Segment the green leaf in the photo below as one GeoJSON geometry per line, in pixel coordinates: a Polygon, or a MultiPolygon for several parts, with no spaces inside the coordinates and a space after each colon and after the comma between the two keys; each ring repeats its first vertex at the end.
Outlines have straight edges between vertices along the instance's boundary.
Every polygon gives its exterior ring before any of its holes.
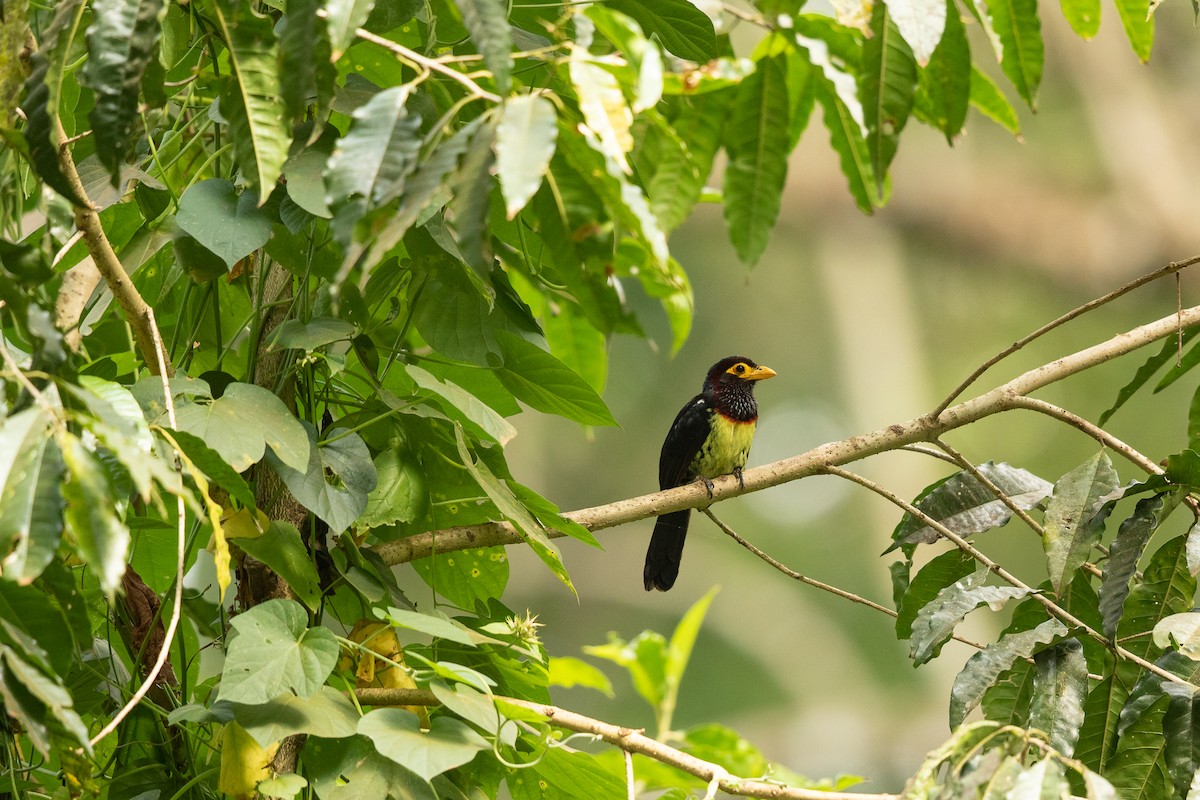
{"type": "Polygon", "coordinates": [[[6,712],[20,723],[23,731],[43,756],[50,757],[51,742],[49,734],[54,728],[49,725],[49,716],[53,716],[61,730],[86,753],[91,754],[88,729],[73,706],[73,698],[58,676],[51,673],[38,646],[6,622],[0,622],[5,634],[0,637],[0,699],[4,700],[6,712]],[[33,655],[34,664],[24,656],[33,655]]]}
{"type": "Polygon", "coordinates": [[[928,115],[932,124],[942,131],[950,143],[961,132],[965,122],[971,94],[971,63],[968,39],[958,7],[948,0],[950,9],[945,19],[945,32],[925,68],[921,71],[919,82],[920,91],[928,101],[928,115]]]}
{"type": "Polygon", "coordinates": [[[1060,0],[1062,12],[1072,29],[1077,35],[1086,40],[1092,39],[1099,31],[1101,16],[1100,0],[1060,0]]]}
{"type": "Polygon", "coordinates": [[[155,52],[161,30],[160,19],[165,10],[163,0],[99,0],[92,4],[93,20],[87,31],[89,53],[82,75],[95,95],[95,104],[89,114],[98,157],[108,169],[116,184],[130,143],[133,125],[138,115],[138,88],[145,70],[155,52]]]}
{"type": "Polygon", "coordinates": [[[261,562],[283,578],[298,598],[314,611],[319,609],[321,594],[320,580],[310,554],[295,526],[283,520],[272,520],[268,529],[259,536],[252,538],[231,538],[230,542],[238,546],[249,555],[261,562]]]}
{"type": "Polygon", "coordinates": [[[296,349],[312,351],[331,343],[342,341],[348,341],[353,338],[357,330],[355,325],[342,319],[326,316],[316,316],[306,323],[297,319],[288,319],[276,328],[269,337],[272,345],[285,349],[296,349]]]}
{"type": "Polygon", "coordinates": [[[1175,647],[1180,654],[1192,659],[1200,661],[1200,612],[1185,612],[1164,617],[1153,628],[1153,640],[1156,646],[1162,648],[1175,647]]]}
{"type": "Polygon", "coordinates": [[[333,535],[340,534],[356,521],[366,507],[369,493],[376,487],[377,478],[369,451],[359,435],[337,427],[327,432],[328,439],[318,444],[315,431],[309,422],[302,422],[308,441],[308,461],[304,471],[297,470],[282,461],[273,450],[267,457],[267,462],[279,476],[297,501],[327,523],[333,535]]]}
{"type": "MultiPolygon", "coordinates": [[[[663,231],[670,231],[678,227],[691,212],[712,169],[713,161],[721,143],[721,134],[737,90],[729,89],[686,104],[669,126],[665,121],[650,130],[650,143],[659,142],[652,157],[641,168],[644,173],[652,168],[652,173],[646,183],[651,209],[663,231]]],[[[652,122],[659,121],[659,116],[651,114],[649,118],[652,122]]]]}
{"type": "Polygon", "coordinates": [[[336,665],[340,650],[333,633],[322,627],[308,628],[308,614],[297,602],[285,599],[272,599],[253,607],[233,618],[218,695],[221,700],[235,703],[256,704],[266,703],[287,692],[307,698],[317,692],[336,665]]]}
{"type": "Polygon", "coordinates": [[[406,176],[416,167],[421,143],[419,116],[409,113],[406,106],[411,91],[405,86],[396,86],[377,93],[364,105],[355,110],[349,132],[339,140],[329,161],[326,179],[328,203],[332,206],[359,195],[377,206],[403,194],[406,176]]]}
{"type": "Polygon", "coordinates": [[[1088,559],[1094,546],[1099,543],[1103,528],[1091,523],[1104,504],[1120,495],[1119,479],[1106,452],[1102,451],[1058,480],[1046,509],[1043,524],[1044,529],[1043,546],[1047,555],[1049,576],[1056,593],[1072,580],[1075,573],[1088,559]]]}
{"type": "Polygon", "coordinates": [[[584,646],[583,651],[590,656],[604,659],[623,667],[628,671],[636,691],[655,711],[659,708],[665,695],[665,676],[668,648],[666,639],[659,633],[652,631],[645,631],[627,643],[610,631],[608,641],[605,645],[584,646]]]}
{"type": "Polygon", "coordinates": [[[367,505],[357,522],[361,527],[374,528],[399,522],[411,522],[421,510],[427,493],[425,477],[415,459],[396,448],[388,448],[375,457],[374,462],[377,478],[376,487],[369,493],[367,505]]]}
{"type": "Polygon", "coordinates": [[[1033,703],[1030,713],[1028,727],[1046,732],[1051,746],[1068,757],[1073,754],[1084,718],[1083,706],[1088,690],[1088,669],[1082,646],[1077,639],[1070,639],[1037,653],[1035,657],[1037,669],[1034,687],[1033,703]]]}
{"type": "Polygon", "coordinates": [[[987,6],[991,19],[991,25],[1001,44],[1001,68],[1031,109],[1036,109],[1036,95],[1042,76],[1044,60],[1044,48],[1036,0],[991,0],[987,6]]]}
{"type": "Polygon", "coordinates": [[[495,160],[494,145],[496,127],[490,116],[472,138],[450,185],[452,222],[462,260],[473,268],[477,284],[482,286],[493,265],[493,259],[488,245],[487,226],[490,196],[493,184],[492,169],[495,160]]]}
{"type": "Polygon", "coordinates": [[[846,177],[850,191],[859,209],[865,213],[872,213],[877,203],[876,184],[871,167],[870,156],[865,136],[860,126],[860,120],[855,117],[852,106],[847,105],[828,81],[818,78],[816,82],[816,96],[823,109],[824,124],[829,132],[831,145],[838,155],[842,173],[846,177]]]}
{"type": "Polygon", "coordinates": [[[725,174],[725,201],[723,205],[730,238],[741,260],[752,267],[761,257],[779,214],[782,193],[786,179],[789,142],[789,101],[784,55],[776,55],[759,60],[754,72],[741,83],[726,130],[725,144],[730,159],[725,174]]]}
{"type": "MultiPolygon", "coordinates": [[[[328,26],[334,23],[334,3],[329,3],[329,16],[323,21],[316,12],[325,4],[318,0],[289,0],[280,33],[280,88],[282,97],[291,119],[300,121],[304,118],[310,103],[316,103],[316,120],[326,120],[333,97],[337,72],[332,62],[328,26]]],[[[323,125],[314,124],[312,137],[319,135],[323,125]]]]}
{"type": "Polygon", "coordinates": [[[549,662],[549,681],[551,686],[560,686],[566,688],[572,688],[577,686],[594,689],[611,698],[615,697],[610,680],[603,672],[594,666],[580,659],[572,657],[550,657],[549,662]]]}
{"type": "Polygon", "coordinates": [[[259,208],[258,197],[252,190],[239,195],[232,183],[224,179],[213,178],[191,185],[181,198],[176,221],[181,228],[206,248],[221,258],[230,270],[241,259],[265,245],[270,236],[272,223],[269,217],[259,208]]]}
{"type": "Polygon", "coordinates": [[[1150,631],[1164,618],[1172,614],[1192,610],[1197,586],[1196,578],[1188,571],[1185,547],[1186,537],[1181,535],[1166,542],[1154,554],[1145,568],[1140,581],[1135,581],[1124,607],[1124,614],[1117,629],[1117,638],[1134,637],[1124,643],[1126,649],[1144,658],[1154,658],[1158,651],[1151,638],[1145,634],[1150,631]]]}
{"type": "Polygon", "coordinates": [[[1115,4],[1120,20],[1135,54],[1143,64],[1149,60],[1153,45],[1155,25],[1154,18],[1150,13],[1151,3],[1147,0],[1116,0],[1115,4]]]}
{"type": "Polygon", "coordinates": [[[1052,758],[1044,758],[1022,772],[1017,776],[1011,790],[1004,796],[1012,800],[1039,800],[1043,798],[1054,800],[1067,797],[1070,793],[1070,787],[1065,775],[1065,769],[1062,763],[1052,758]]]}
{"type": "Polygon", "coordinates": [[[617,425],[616,421],[602,399],[586,381],[556,358],[535,345],[516,335],[503,331],[497,331],[497,339],[503,351],[504,364],[496,373],[501,382],[521,401],[540,411],[557,414],[587,425],[617,425]]]}
{"type": "MultiPolygon", "coordinates": [[[[916,508],[962,537],[1004,525],[1014,513],[986,486],[964,470],[947,479],[915,503],[916,508]]],[[[1052,492],[1052,484],[1025,470],[1003,463],[987,462],[978,466],[978,471],[1008,496],[1017,507],[1027,510],[1036,506],[1052,492]]],[[[938,539],[938,532],[907,512],[893,533],[893,543],[886,552],[915,543],[932,543],[938,539]]]]}
{"type": "Polygon", "coordinates": [[[603,393],[607,378],[607,339],[601,331],[591,324],[585,315],[574,304],[560,303],[556,313],[548,313],[542,320],[542,325],[551,353],[584,379],[597,393],[603,393]]]}
{"type": "Polygon", "coordinates": [[[190,461],[211,480],[223,488],[245,508],[254,508],[255,499],[252,491],[244,478],[221,458],[220,454],[211,448],[201,439],[183,430],[171,431],[171,436],[190,461]]]}
{"type": "Polygon", "coordinates": [[[70,58],[71,47],[87,5],[79,0],[64,0],[57,4],[54,17],[48,26],[41,32],[40,47],[33,52],[30,58],[30,72],[25,84],[25,97],[22,108],[26,116],[24,134],[34,169],[45,184],[75,205],[85,206],[86,202],[63,174],[59,159],[59,148],[61,144],[60,107],[66,61],[70,58]]]}
{"type": "Polygon", "coordinates": [[[61,450],[67,474],[62,493],[67,502],[66,519],[81,556],[91,566],[103,592],[111,598],[121,582],[131,539],[129,530],[116,513],[118,505],[100,460],[76,437],[64,431],[57,436],[58,445],[61,450]]]}
{"type": "MultiPolygon", "coordinates": [[[[1026,659],[1055,640],[1067,634],[1067,628],[1056,619],[1051,619],[1030,630],[1010,633],[970,657],[955,679],[951,693],[949,717],[951,728],[957,728],[966,716],[983,698],[986,691],[1008,670],[1020,659],[1026,659]]],[[[963,610],[961,604],[953,610],[954,617],[951,623],[955,624],[978,603],[969,598],[962,598],[973,604],[963,610]]],[[[952,625],[940,640],[942,644],[953,630],[952,625]]],[[[1009,589],[1006,594],[1010,597],[1021,596],[1013,593],[1020,590],[1009,589]]],[[[999,589],[1005,587],[981,587],[999,589]]],[[[948,616],[945,612],[940,617],[948,616]]]]}
{"type": "Polygon", "coordinates": [[[492,75],[500,95],[508,95],[511,89],[512,53],[512,34],[507,18],[507,4],[501,0],[453,0],[463,17],[464,23],[485,64],[492,75]]]}
{"type": "Polygon", "coordinates": [[[376,614],[396,626],[421,632],[434,637],[473,647],[475,646],[475,640],[469,630],[460,623],[454,621],[436,609],[429,613],[423,613],[390,607],[385,611],[377,610],[376,614]]]}
{"type": "Polygon", "coordinates": [[[300,208],[312,215],[327,219],[333,216],[326,199],[324,172],[329,159],[329,153],[326,147],[326,141],[322,140],[290,157],[284,166],[287,196],[300,208]]]}
{"type": "Polygon", "coordinates": [[[1154,532],[1181,500],[1181,492],[1175,491],[1144,498],[1138,502],[1132,515],[1123,522],[1111,546],[1109,558],[1105,567],[1099,594],[1104,632],[1109,638],[1116,635],[1118,625],[1124,612],[1124,605],[1130,590],[1129,581],[1133,576],[1142,553],[1154,532]]]}
{"type": "Polygon", "coordinates": [[[375,4],[375,0],[326,0],[326,22],[332,49],[331,60],[339,60],[356,37],[355,30],[365,24],[375,4]]]}
{"type": "Polygon", "coordinates": [[[1167,739],[1163,734],[1163,719],[1168,701],[1161,697],[1137,722],[1120,737],[1115,753],[1107,767],[1105,775],[1117,791],[1121,800],[1160,800],[1172,796],[1172,782],[1166,764],[1165,752],[1167,739]]]}
{"type": "MultiPolygon", "coordinates": [[[[863,44],[860,92],[867,131],[867,143],[878,195],[883,196],[885,176],[898,148],[900,134],[912,109],[918,77],[916,60],[890,13],[891,5],[876,3],[873,8],[871,23],[872,36],[863,44]]],[[[934,6],[944,9],[940,3],[934,2],[934,6]]]]}
{"type": "MultiPolygon", "coordinates": [[[[1125,704],[1120,713],[1120,722],[1116,732],[1122,736],[1133,725],[1138,722],[1157,700],[1163,697],[1166,690],[1173,683],[1145,670],[1129,693],[1125,704]]],[[[1158,667],[1181,678],[1189,683],[1193,683],[1200,678],[1200,663],[1179,652],[1170,649],[1153,662],[1158,667]]]]}
{"type": "Polygon", "coordinates": [[[53,559],[62,536],[64,501],[61,489],[64,467],[63,458],[55,441],[49,435],[49,420],[40,408],[33,406],[0,421],[0,540],[6,550],[0,569],[2,578],[25,586],[37,578],[53,559]]]}
{"type": "Polygon", "coordinates": [[[461,608],[474,608],[477,600],[486,603],[492,599],[501,599],[509,577],[509,566],[504,546],[462,550],[453,553],[439,554],[411,562],[414,569],[429,587],[461,608]]]}
{"type": "Polygon", "coordinates": [[[557,118],[554,105],[541,95],[522,95],[507,100],[501,108],[501,115],[497,126],[496,153],[497,169],[501,190],[505,200],[507,218],[512,219],[524,207],[540,187],[554,152],[557,135],[557,118]]]}
{"type": "Polygon", "coordinates": [[[286,109],[281,98],[277,48],[271,20],[244,9],[234,21],[220,2],[211,6],[213,15],[228,48],[229,64],[232,74],[220,101],[221,112],[228,121],[232,141],[242,172],[257,189],[259,206],[265,203],[273,191],[287,157],[292,138],[290,126],[286,123],[286,109]]]}
{"type": "Polygon", "coordinates": [[[443,381],[415,365],[405,365],[404,369],[413,379],[419,387],[432,393],[443,401],[443,405],[451,417],[457,419],[472,430],[473,434],[496,441],[502,446],[507,444],[516,434],[516,430],[509,422],[476,396],[449,380],[443,381]]]}
{"type": "Polygon", "coordinates": [[[920,609],[913,623],[910,647],[910,655],[916,665],[922,664],[937,656],[945,642],[949,640],[956,626],[970,612],[979,606],[986,604],[995,611],[999,611],[1008,600],[1027,596],[1031,590],[1024,588],[988,586],[983,585],[990,572],[984,566],[971,575],[943,589],[933,601],[920,609]]]}
{"type": "Polygon", "coordinates": [[[898,606],[895,626],[898,639],[908,639],[911,635],[912,625],[920,610],[936,598],[939,592],[975,571],[976,563],[972,557],[958,548],[954,548],[930,560],[911,580],[905,590],[898,606]]]}
{"type": "Polygon", "coordinates": [[[1193,689],[1176,684],[1167,684],[1163,687],[1170,698],[1168,706],[1163,718],[1163,731],[1166,741],[1165,761],[1178,797],[1186,797],[1200,763],[1200,698],[1193,689]]]}
{"type": "Polygon", "coordinates": [[[517,775],[510,775],[506,779],[514,800],[569,800],[625,800],[628,796],[623,774],[587,753],[578,751],[569,751],[565,748],[550,748],[532,769],[516,771],[517,775]],[[520,773],[534,773],[528,776],[520,773]]]}
{"type": "Polygon", "coordinates": [[[199,437],[236,471],[241,472],[261,460],[268,444],[276,457],[291,468],[303,469],[310,459],[309,441],[303,425],[288,410],[278,396],[266,389],[252,384],[231,383],[220,398],[197,398],[197,402],[177,404],[176,415],[178,428],[199,437]]]}
{"type": "Polygon", "coordinates": [[[330,686],[322,686],[310,696],[301,697],[286,693],[260,704],[231,703],[233,717],[260,746],[266,748],[290,735],[303,734],[328,738],[341,738],[355,735],[360,715],[346,695],[330,686]]]}
{"type": "Polygon", "coordinates": [[[455,360],[486,366],[501,353],[495,337],[496,321],[492,316],[486,301],[481,295],[460,285],[450,285],[431,277],[423,286],[422,299],[413,321],[422,338],[442,355],[455,360]]]}
{"type": "Polygon", "coordinates": [[[1090,768],[1107,772],[1107,767],[1115,750],[1118,734],[1118,727],[1123,705],[1128,694],[1128,688],[1112,674],[1104,678],[1091,689],[1084,704],[1085,717],[1076,748],[1076,757],[1090,768]]]}
{"type": "Polygon", "coordinates": [[[1014,108],[991,77],[972,64],[970,87],[970,104],[983,114],[1014,135],[1020,136],[1020,121],[1014,108]]]}
{"type": "Polygon", "coordinates": [[[359,721],[358,732],[371,739],[379,753],[427,780],[470,761],[478,751],[491,749],[491,745],[461,721],[443,716],[432,718],[428,732],[422,730],[418,718],[411,712],[397,708],[383,708],[370,711],[359,721]]]}
{"type": "Polygon", "coordinates": [[[709,16],[687,0],[655,0],[649,3],[638,0],[607,0],[606,6],[627,15],[637,22],[647,38],[657,38],[666,50],[683,59],[704,64],[716,58],[719,54],[714,26],[709,16]]]}
{"type": "MultiPolygon", "coordinates": [[[[947,4],[941,0],[892,0],[887,6],[891,20],[910,47],[917,62],[923,66],[927,64],[941,41],[947,28],[947,4]]],[[[951,14],[957,13],[956,9],[952,7],[951,14]]]]}
{"type": "Polygon", "coordinates": [[[1176,357],[1182,347],[1198,334],[1200,334],[1200,328],[1191,328],[1182,332],[1181,337],[1170,337],[1165,339],[1159,351],[1150,357],[1140,366],[1131,380],[1120,389],[1112,406],[1100,415],[1097,425],[1103,426],[1111,416],[1163,366],[1176,357]]]}

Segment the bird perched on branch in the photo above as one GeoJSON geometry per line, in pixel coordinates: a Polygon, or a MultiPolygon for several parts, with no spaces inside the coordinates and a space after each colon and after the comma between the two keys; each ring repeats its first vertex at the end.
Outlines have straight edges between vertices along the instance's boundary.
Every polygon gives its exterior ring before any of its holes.
{"type": "MultiPolygon", "coordinates": [[[[742,474],[756,426],[758,412],[753,390],[757,381],[775,376],[776,372],[745,357],[733,356],[721,360],[711,367],[706,375],[701,393],[690,400],[677,415],[664,441],[659,464],[659,489],[678,487],[698,479],[703,481],[712,497],[713,478],[732,472],[742,484],[742,474]]],[[[677,578],[690,515],[690,508],[659,516],[647,552],[644,570],[645,590],[669,591],[677,578]]]]}

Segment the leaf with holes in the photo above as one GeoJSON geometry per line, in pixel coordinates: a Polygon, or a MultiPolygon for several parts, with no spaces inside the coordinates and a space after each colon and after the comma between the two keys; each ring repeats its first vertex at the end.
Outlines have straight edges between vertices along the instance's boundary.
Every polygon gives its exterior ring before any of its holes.
{"type": "Polygon", "coordinates": [[[278,458],[273,452],[267,456],[267,462],[283,481],[295,499],[327,523],[333,535],[340,534],[356,521],[366,507],[368,495],[376,486],[377,478],[369,450],[358,434],[337,428],[327,432],[328,439],[318,444],[315,431],[309,422],[300,422],[306,433],[309,447],[307,465],[303,471],[295,469],[278,458]]]}

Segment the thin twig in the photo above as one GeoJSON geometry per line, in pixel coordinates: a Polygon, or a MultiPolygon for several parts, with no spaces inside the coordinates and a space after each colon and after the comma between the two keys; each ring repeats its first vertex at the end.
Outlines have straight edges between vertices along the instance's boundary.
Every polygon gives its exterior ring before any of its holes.
{"type": "MultiPolygon", "coordinates": [[[[751,543],[722,521],[709,509],[703,509],[702,513],[709,517],[722,531],[743,547],[780,572],[793,579],[855,603],[866,606],[893,618],[898,617],[898,613],[887,607],[842,589],[801,574],[778,561],[751,543]]],[[[984,649],[985,645],[954,634],[953,639],[977,649],[984,649]]]]}
{"type": "Polygon", "coordinates": [[[1059,420],[1080,430],[1106,447],[1118,453],[1149,474],[1161,474],[1164,470],[1151,459],[1102,428],[1067,410],[1041,399],[1020,396],[1012,398],[1010,403],[1011,407],[1036,411],[1059,420]]]}
{"type": "MultiPolygon", "coordinates": [[[[792,787],[767,781],[732,776],[721,766],[698,758],[646,736],[642,730],[619,726],[554,706],[510,697],[495,696],[496,700],[531,711],[557,727],[598,737],[628,753],[643,755],[709,782],[716,779],[720,790],[733,795],[758,798],[782,798],[792,800],[899,800],[897,795],[884,793],[874,794],[823,791],[792,787]]],[[[420,689],[400,689],[369,688],[354,690],[355,699],[363,706],[434,706],[441,705],[431,690],[420,689]]]]}
{"type": "Polygon", "coordinates": [[[958,462],[948,454],[936,448],[921,444],[908,444],[897,449],[901,450],[916,453],[932,457],[954,465],[958,466],[958,462]]]}
{"type": "MultiPolygon", "coordinates": [[[[1178,326],[1189,328],[1200,324],[1200,305],[1120,334],[1098,344],[1040,366],[988,392],[944,410],[939,416],[926,415],[839,441],[832,442],[786,459],[744,471],[742,483],[730,475],[714,479],[711,497],[704,486],[696,483],[567,513],[563,515],[594,532],[674,511],[704,506],[820,473],[827,465],[842,465],[907,445],[927,441],[997,413],[1027,406],[1029,393],[1173,334],[1178,326]]],[[[508,522],[493,522],[426,532],[376,546],[376,552],[391,566],[432,555],[435,537],[440,553],[472,548],[521,543],[525,541],[508,522]]],[[[1128,457],[1137,452],[1103,431],[1109,446],[1128,457]]],[[[553,539],[567,534],[550,529],[545,534],[553,539]]]]}
{"type": "Polygon", "coordinates": [[[1199,688],[1184,679],[1121,647],[1064,609],[1043,593],[1026,584],[947,527],[885,488],[856,473],[832,465],[825,468],[826,473],[838,476],[862,486],[886,499],[935,530],[997,576],[1012,586],[1027,591],[1033,599],[1043,605],[1050,614],[1069,625],[1082,631],[1111,650],[1118,656],[1134,663],[1167,680],[1194,688],[1199,688]]]}
{"type": "MultiPolygon", "coordinates": [[[[117,728],[120,723],[141,701],[152,688],[169,656],[170,648],[181,618],[185,560],[186,516],[183,494],[183,467],[177,454],[175,461],[175,468],[180,480],[179,491],[177,495],[177,558],[173,606],[159,651],[151,668],[137,690],[106,726],[90,740],[90,745],[94,746],[117,728]]],[[[167,372],[165,352],[152,309],[147,309],[158,366],[157,372],[160,379],[169,427],[173,430],[177,429],[174,403],[167,372]]]]}
{"type": "Polygon", "coordinates": [[[627,750],[622,750],[626,772],[627,800],[636,800],[636,790],[633,761],[631,752],[627,750]]]}
{"type": "Polygon", "coordinates": [[[985,372],[997,363],[1043,335],[1089,311],[1104,305],[1145,284],[1179,271],[1200,261],[1200,255],[1183,260],[1170,263],[1163,267],[1140,277],[1103,296],[1082,305],[1039,328],[1011,345],[983,363],[950,393],[930,415],[936,417],[946,410],[954,400],[985,372]]]}

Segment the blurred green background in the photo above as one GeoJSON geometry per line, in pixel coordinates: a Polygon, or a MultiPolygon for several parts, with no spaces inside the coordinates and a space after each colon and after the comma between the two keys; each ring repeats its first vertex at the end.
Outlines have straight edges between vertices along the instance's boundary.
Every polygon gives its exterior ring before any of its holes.
{"type": "MultiPolygon", "coordinates": [[[[973,112],[967,134],[950,149],[940,135],[912,121],[895,163],[892,204],[871,219],[855,211],[817,111],[791,164],[781,219],[767,254],[753,272],[740,265],[728,244],[719,206],[705,206],[672,237],[672,249],[691,275],[698,304],[694,330],[682,352],[670,359],[667,326],[651,301],[632,296],[660,347],[624,337],[612,341],[607,399],[622,428],[590,431],[547,416],[521,415],[508,454],[515,476],[569,510],[653,491],[660,443],[678,408],[697,391],[708,365],[729,354],[746,355],[777,370],[780,377],[758,386],[762,419],[749,463],[757,465],[928,412],[981,361],[1056,316],[1145,272],[1200,252],[1195,223],[1200,173],[1197,34],[1189,5],[1177,0],[1160,8],[1153,61],[1139,65],[1110,6],[1096,40],[1084,43],[1070,32],[1054,4],[1041,4],[1048,60],[1038,115],[1022,111],[1023,142],[973,112]]],[[[682,687],[676,727],[716,720],[739,730],[774,760],[813,778],[851,772],[869,777],[870,791],[899,790],[927,752],[946,738],[948,689],[971,650],[952,641],[932,664],[915,671],[887,616],[791,581],[742,550],[703,517],[694,516],[679,582],[671,592],[648,594],[642,588],[642,562],[652,520],[602,532],[603,552],[565,540],[564,556],[580,596],[578,603],[530,553],[511,547],[510,607],[540,610],[546,644],[555,655],[576,655],[614,630],[626,639],[649,627],[669,635],[682,612],[714,584],[721,584],[682,687]]],[[[835,478],[815,477],[720,504],[715,511],[742,534],[799,572],[892,606],[887,557],[879,557],[900,514],[883,500],[835,478]]],[[[1031,412],[1011,412],[946,438],[970,459],[1007,461],[1053,480],[1097,451],[1090,438],[1031,412]]],[[[1076,321],[992,369],[965,397],[973,396],[1025,370],[1174,311],[1177,286],[1168,279],[1076,321]]],[[[1188,377],[1157,396],[1145,392],[1113,418],[1111,432],[1157,460],[1186,446],[1186,409],[1197,380],[1188,377]]],[[[1095,421],[1149,349],[1072,379],[1038,394],[1095,421]]],[[[616,701],[587,690],[557,691],[556,702],[622,725],[649,726],[653,720],[620,670],[600,662],[616,684],[616,701]]],[[[920,454],[895,453],[853,466],[907,498],[948,472],[947,465],[920,454]]],[[[981,545],[1029,583],[1045,575],[1038,541],[1017,523],[978,537],[981,545]]],[[[978,640],[994,640],[1003,616],[977,611],[959,632],[978,640]]],[[[1183,303],[1197,303],[1199,276],[1183,275],[1183,303]]],[[[1115,463],[1124,481],[1138,476],[1130,464],[1115,463]]],[[[977,52],[986,46],[976,24],[970,32],[977,52]]],[[[944,547],[924,547],[921,562],[944,547]]]]}

